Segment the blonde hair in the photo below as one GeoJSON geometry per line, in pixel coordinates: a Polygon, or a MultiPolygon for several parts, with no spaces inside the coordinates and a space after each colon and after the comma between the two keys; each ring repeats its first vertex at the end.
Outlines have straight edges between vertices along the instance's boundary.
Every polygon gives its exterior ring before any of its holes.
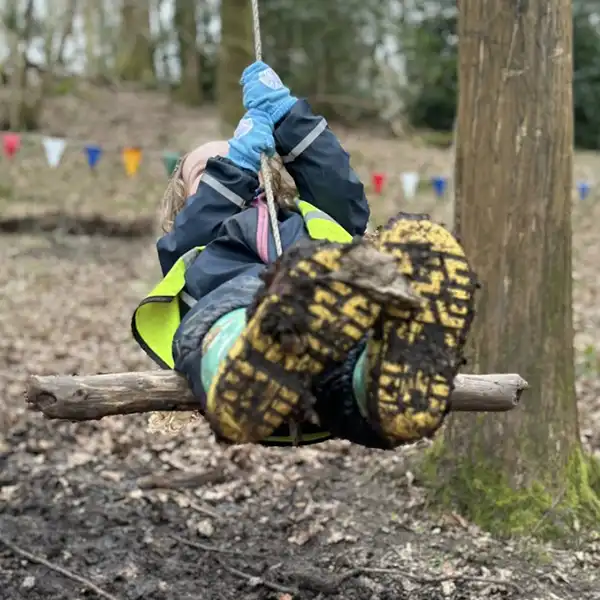
{"type": "MultiPolygon", "coordinates": [[[[182,167],[187,155],[184,155],[178,162],[169,180],[159,208],[159,225],[162,232],[167,233],[172,230],[175,218],[185,205],[187,200],[186,189],[182,176],[182,167]]],[[[275,157],[269,160],[273,183],[273,190],[276,201],[279,207],[288,210],[296,210],[295,200],[297,195],[297,191],[290,176],[285,170],[280,157],[275,157]]],[[[192,422],[199,418],[198,413],[189,411],[175,411],[171,412],[154,412],[150,414],[148,421],[148,429],[149,433],[176,434],[192,422]]]]}

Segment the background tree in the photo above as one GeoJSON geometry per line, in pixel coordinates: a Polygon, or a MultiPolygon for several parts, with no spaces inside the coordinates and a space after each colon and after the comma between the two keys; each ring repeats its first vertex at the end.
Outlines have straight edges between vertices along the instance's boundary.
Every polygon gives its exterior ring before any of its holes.
{"type": "Polygon", "coordinates": [[[218,104],[220,117],[227,131],[231,134],[231,128],[236,126],[244,111],[242,104],[241,90],[239,82],[242,70],[254,60],[254,51],[251,8],[249,0],[221,0],[221,38],[218,67],[218,104]]]}
{"type": "Polygon", "coordinates": [[[407,86],[404,91],[406,116],[412,126],[418,128],[428,128],[439,131],[451,131],[455,120],[457,96],[457,15],[456,2],[452,0],[445,0],[427,9],[417,9],[407,18],[402,27],[402,47],[406,61],[407,86]]]}
{"type": "Polygon", "coordinates": [[[0,9],[0,23],[6,43],[7,59],[4,65],[0,64],[0,74],[9,94],[6,100],[6,110],[4,115],[0,114],[1,125],[14,131],[37,129],[45,97],[51,92],[55,70],[64,68],[66,47],[73,33],[73,22],[77,8],[77,0],[63,0],[59,7],[55,4],[52,11],[36,12],[36,3],[31,0],[24,2],[9,0],[0,9]],[[44,65],[40,66],[32,63],[29,54],[35,44],[44,57],[44,65]]]}
{"type": "MultiPolygon", "coordinates": [[[[36,74],[49,70],[63,92],[76,80],[63,76],[72,74],[117,87],[122,80],[175,92],[174,99],[192,105],[218,101],[224,115],[238,102],[237,69],[253,60],[249,0],[200,3],[190,0],[55,0],[51,3],[7,0],[0,5],[5,58],[0,58],[0,69],[6,84],[25,91],[13,93],[13,128],[35,127],[37,104],[30,99],[43,96],[36,87],[36,74]],[[221,9],[225,17],[222,53],[220,49],[221,9]],[[233,94],[230,105],[225,89],[233,94]]],[[[408,128],[438,130],[443,134],[428,137],[447,145],[456,115],[457,85],[457,0],[410,0],[400,3],[389,0],[306,0],[300,3],[289,0],[260,0],[264,55],[297,95],[307,97],[317,112],[350,126],[368,126],[403,136],[408,128]]],[[[580,147],[591,149],[600,148],[600,112],[596,110],[596,99],[600,94],[600,70],[597,59],[600,49],[600,29],[597,0],[573,0],[575,143],[580,147]]],[[[1,120],[8,126],[8,110],[5,106],[1,120]]]]}
{"type": "Polygon", "coordinates": [[[589,149],[600,149],[600,112],[593,109],[591,103],[600,96],[600,66],[597,59],[600,54],[600,28],[597,17],[598,3],[587,0],[574,0],[573,20],[575,33],[573,50],[575,71],[574,77],[575,141],[578,147],[589,149]]]}
{"type": "MultiPolygon", "coordinates": [[[[401,27],[402,48],[406,59],[407,84],[402,94],[405,100],[405,116],[412,126],[446,132],[451,131],[457,103],[457,13],[455,0],[443,0],[437,3],[417,3],[401,27]]],[[[596,0],[573,0],[573,44],[574,78],[573,83],[575,122],[575,143],[577,147],[592,149],[600,148],[600,112],[594,109],[594,99],[600,95],[600,69],[597,58],[600,53],[600,26],[597,16],[599,6],[596,0]]]]}
{"type": "Polygon", "coordinates": [[[180,68],[179,98],[189,104],[200,104],[202,100],[201,65],[201,55],[198,48],[197,41],[198,32],[197,27],[198,12],[197,8],[198,3],[192,0],[175,0],[174,23],[177,37],[180,68]]]}
{"type": "Polygon", "coordinates": [[[121,29],[120,42],[117,59],[117,66],[118,76],[124,80],[144,82],[148,83],[154,81],[154,51],[152,38],[150,30],[150,11],[149,0],[122,0],[121,9],[121,29]]]}
{"type": "Polygon", "coordinates": [[[535,526],[549,533],[582,517],[600,517],[600,503],[592,492],[589,467],[580,446],[574,379],[571,254],[571,208],[573,137],[571,3],[566,0],[531,0],[518,11],[503,0],[484,0],[462,3],[459,24],[459,103],[456,154],[456,196],[459,233],[483,286],[478,299],[478,312],[469,347],[470,370],[474,372],[520,372],[531,385],[522,408],[514,414],[452,417],[437,451],[436,483],[444,501],[451,502],[475,521],[493,529],[530,532],[535,526]]]}

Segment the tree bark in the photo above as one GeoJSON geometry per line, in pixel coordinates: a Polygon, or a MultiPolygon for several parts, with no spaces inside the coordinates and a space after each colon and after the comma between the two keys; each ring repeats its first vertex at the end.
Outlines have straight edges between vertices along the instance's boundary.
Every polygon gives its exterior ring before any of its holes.
{"type": "Polygon", "coordinates": [[[148,83],[154,81],[155,77],[153,58],[153,44],[150,29],[150,23],[149,0],[122,0],[121,13],[121,32],[118,62],[118,76],[124,80],[148,83]]]}
{"type": "Polygon", "coordinates": [[[93,77],[98,72],[98,55],[102,55],[102,45],[98,43],[98,39],[103,32],[99,23],[98,6],[90,0],[84,0],[83,5],[82,16],[85,39],[84,43],[85,65],[86,74],[93,77]]]}
{"type": "Polygon", "coordinates": [[[229,136],[244,113],[239,82],[242,73],[245,67],[254,61],[252,19],[250,0],[221,0],[221,38],[219,55],[217,103],[219,107],[220,117],[225,131],[229,136]]]}
{"type": "Polygon", "coordinates": [[[448,497],[460,498],[467,512],[482,500],[474,483],[465,494],[465,480],[476,481],[482,470],[506,481],[509,487],[522,490],[541,483],[551,494],[564,488],[565,469],[580,446],[574,379],[571,252],[571,208],[573,140],[571,0],[480,0],[460,3],[459,32],[459,95],[455,169],[455,188],[458,234],[483,287],[478,298],[477,315],[466,355],[475,373],[513,371],[522,373],[531,386],[522,410],[501,415],[453,415],[445,431],[437,476],[448,497]]]}
{"type": "Polygon", "coordinates": [[[179,60],[181,68],[180,78],[179,95],[180,100],[191,105],[199,105],[202,101],[201,66],[201,58],[197,43],[197,3],[189,0],[175,0],[174,23],[177,35],[179,50],[179,60]]]}
{"type": "MultiPolygon", "coordinates": [[[[160,411],[192,411],[197,409],[198,401],[194,398],[184,377],[172,371],[151,371],[81,376],[31,376],[26,393],[29,409],[41,412],[48,418],[78,421],[95,420],[109,416],[160,411]]],[[[517,374],[497,374],[480,376],[460,375],[456,381],[456,388],[452,398],[452,409],[461,411],[504,411],[513,409],[518,403],[522,392],[528,384],[517,374]]]]}
{"type": "MultiPolygon", "coordinates": [[[[23,28],[8,32],[10,55],[12,67],[10,85],[11,89],[9,111],[9,125],[14,132],[27,128],[28,121],[32,119],[37,122],[38,115],[31,108],[33,103],[28,102],[27,59],[27,53],[29,49],[34,25],[34,0],[27,0],[23,15],[23,28]]],[[[15,4],[11,9],[17,13],[19,5],[15,4]]]]}
{"type": "MultiPolygon", "coordinates": [[[[78,9],[79,0],[68,0],[65,7],[65,11],[57,21],[59,37],[59,41],[58,46],[54,52],[53,48],[53,44],[49,43],[47,47],[46,57],[48,62],[54,65],[64,68],[65,54],[67,44],[73,33],[74,22],[78,9]]],[[[51,31],[50,40],[55,39],[51,31]]]]}

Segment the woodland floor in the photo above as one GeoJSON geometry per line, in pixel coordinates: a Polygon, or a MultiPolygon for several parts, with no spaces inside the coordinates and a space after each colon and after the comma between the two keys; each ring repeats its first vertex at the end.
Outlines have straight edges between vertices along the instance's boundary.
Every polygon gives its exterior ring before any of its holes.
{"type": "MultiPolygon", "coordinates": [[[[566,550],[526,540],[499,541],[453,514],[432,515],[412,465],[423,452],[419,446],[391,453],[364,450],[338,442],[293,451],[248,447],[224,449],[214,444],[205,426],[198,422],[175,437],[148,434],[144,417],[115,418],[97,423],[74,424],[48,421],[25,410],[22,392],[27,373],[92,373],[152,368],[149,361],[129,337],[130,312],[158,275],[150,226],[166,178],[160,155],[165,148],[182,149],[217,135],[211,113],[170,106],[159,95],[88,93],[54,99],[45,114],[44,132],[109,145],[95,175],[89,172],[80,147],[70,145],[58,170],[47,168],[40,141],[28,137],[18,157],[0,164],[0,600],[71,600],[100,597],[123,600],[332,599],[357,600],[445,599],[600,600],[600,538],[582,533],[566,550]],[[139,176],[129,180],[122,174],[118,144],[139,144],[147,149],[139,176]],[[60,568],[84,579],[77,582],[60,568]]],[[[600,451],[600,312],[597,307],[600,288],[600,203],[593,195],[574,209],[578,396],[583,440],[590,451],[600,451]]],[[[405,205],[399,192],[400,172],[419,169],[423,177],[450,171],[449,153],[412,143],[340,132],[363,177],[375,168],[388,172],[388,192],[372,199],[373,210],[378,221],[405,205]]],[[[447,207],[425,189],[411,208],[432,211],[439,219],[448,219],[447,207]]],[[[591,179],[600,171],[600,156],[582,155],[577,158],[576,176],[591,179]]]]}

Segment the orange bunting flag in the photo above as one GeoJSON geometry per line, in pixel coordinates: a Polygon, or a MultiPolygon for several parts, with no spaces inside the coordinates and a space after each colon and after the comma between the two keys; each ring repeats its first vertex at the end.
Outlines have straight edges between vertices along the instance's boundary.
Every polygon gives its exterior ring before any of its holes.
{"type": "Polygon", "coordinates": [[[130,147],[123,149],[122,155],[125,169],[129,177],[135,176],[139,168],[141,161],[142,156],[142,152],[140,148],[130,147]]]}

